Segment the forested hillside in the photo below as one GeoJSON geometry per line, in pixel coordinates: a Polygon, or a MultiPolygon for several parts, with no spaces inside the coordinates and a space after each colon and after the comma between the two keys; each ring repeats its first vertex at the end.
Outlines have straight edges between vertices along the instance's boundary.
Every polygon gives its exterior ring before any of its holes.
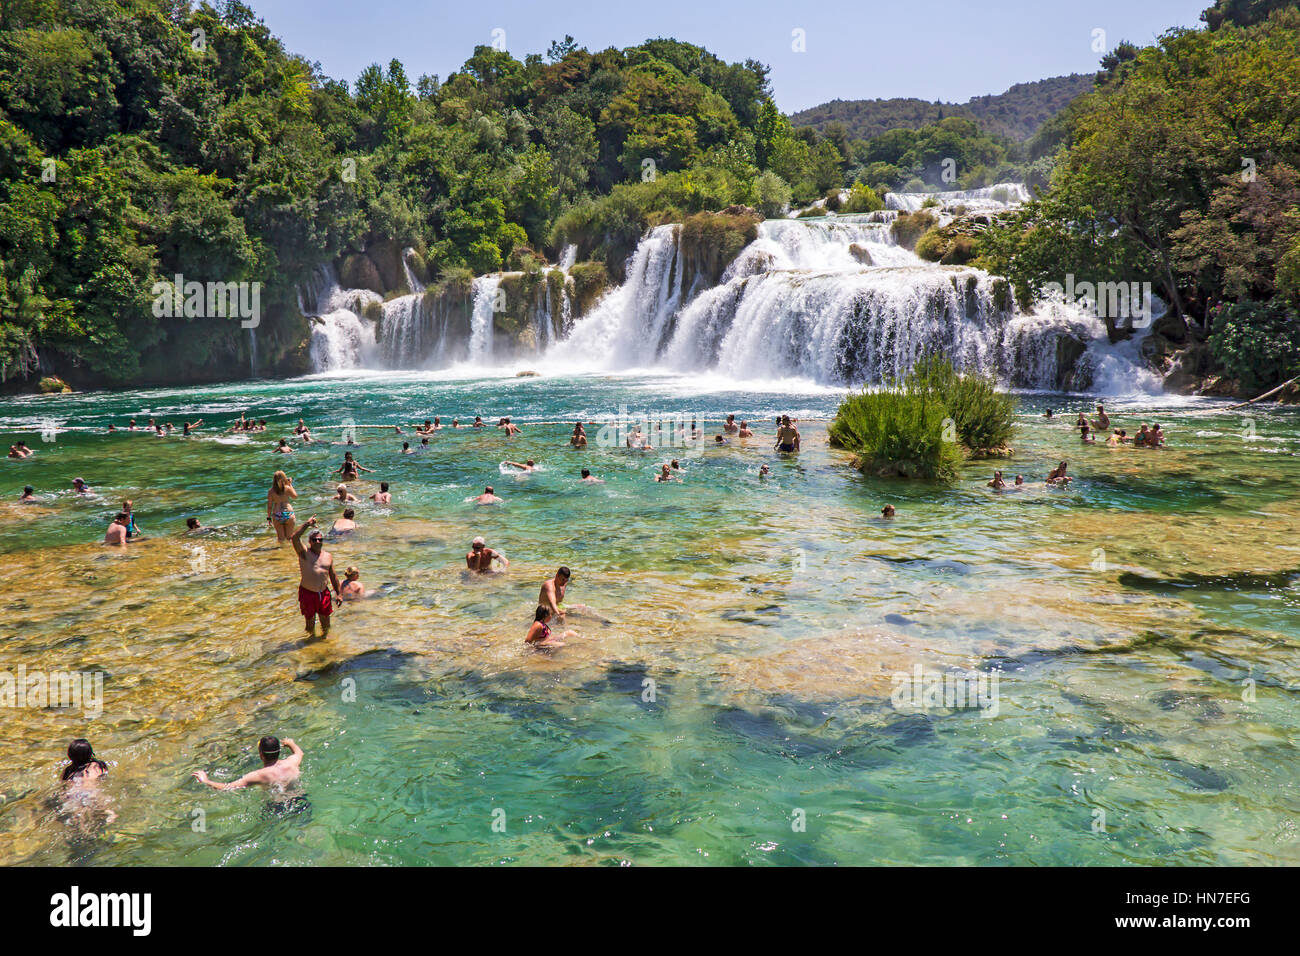
{"type": "Polygon", "coordinates": [[[1026,141],[1072,100],[1092,87],[1094,77],[1089,74],[1073,74],[1036,81],[1016,84],[1002,94],[975,97],[965,103],[935,103],[913,98],[861,100],[836,100],[791,114],[791,122],[797,126],[809,126],[824,132],[828,123],[839,123],[850,139],[870,139],[892,129],[917,129],[951,116],[974,120],[987,132],[1016,141],[1026,141]]]}

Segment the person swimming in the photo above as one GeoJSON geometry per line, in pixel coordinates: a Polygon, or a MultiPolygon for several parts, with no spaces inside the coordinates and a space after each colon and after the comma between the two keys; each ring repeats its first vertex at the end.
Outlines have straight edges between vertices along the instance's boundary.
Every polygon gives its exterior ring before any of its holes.
{"type": "Polygon", "coordinates": [[[672,474],[670,467],[667,463],[661,464],[661,470],[659,474],[654,477],[657,482],[670,482],[678,480],[676,476],[672,474]]]}
{"type": "Polygon", "coordinates": [[[1063,487],[1069,483],[1073,479],[1066,474],[1067,466],[1067,461],[1061,461],[1058,466],[1050,471],[1044,482],[1049,485],[1058,484],[1063,487]]]}
{"type": "Polygon", "coordinates": [[[738,433],[739,429],[735,422],[735,414],[728,414],[723,426],[723,430],[728,434],[734,434],[738,433]]]}
{"type": "Polygon", "coordinates": [[[379,492],[373,494],[369,497],[375,504],[387,504],[391,503],[391,495],[388,482],[381,482],[379,492]]]}
{"type": "Polygon", "coordinates": [[[1004,489],[1006,486],[1001,470],[995,470],[994,474],[992,479],[985,484],[989,487],[999,490],[1004,489]]]}
{"type": "Polygon", "coordinates": [[[476,504],[483,505],[496,504],[503,503],[503,499],[495,496],[493,486],[486,486],[484,493],[472,499],[476,504]]]}
{"type": "Polygon", "coordinates": [[[277,453],[286,454],[293,453],[293,449],[289,446],[287,440],[284,438],[280,438],[277,447],[273,450],[277,453]]]}
{"type": "Polygon", "coordinates": [[[591,475],[589,469],[583,468],[581,471],[581,482],[591,484],[600,483],[604,483],[603,479],[596,478],[591,475]]]}
{"type": "Polygon", "coordinates": [[[355,566],[350,566],[345,569],[345,579],[340,589],[340,600],[345,601],[361,600],[368,596],[368,592],[361,582],[359,569],[355,566]]]}
{"type": "Polygon", "coordinates": [[[358,501],[358,499],[348,491],[346,484],[341,483],[336,486],[336,494],[333,500],[345,503],[358,501]]]}
{"type": "Polygon", "coordinates": [[[584,448],[588,445],[588,440],[583,426],[581,422],[576,422],[570,440],[570,445],[577,448],[584,448]]]}
{"type": "Polygon", "coordinates": [[[747,421],[742,421],[739,428],[737,435],[740,438],[750,438],[754,437],[754,433],[749,427],[747,421]]]}
{"type": "Polygon", "coordinates": [[[198,531],[205,530],[198,519],[195,517],[191,517],[186,520],[187,533],[198,531]]]}
{"type": "Polygon", "coordinates": [[[526,463],[521,463],[508,461],[501,463],[505,466],[514,468],[520,471],[524,474],[532,473],[536,467],[535,463],[533,459],[527,459],[526,463]]]}
{"type": "Polygon", "coordinates": [[[37,501],[33,486],[27,484],[24,488],[19,500],[21,502],[29,503],[37,501]]]}
{"type": "Polygon", "coordinates": [[[344,509],[342,517],[335,520],[331,528],[331,533],[337,535],[350,533],[356,530],[357,526],[354,520],[355,514],[355,510],[349,507],[344,509]]]}
{"type": "Polygon", "coordinates": [[[884,518],[891,518],[895,517],[895,507],[891,504],[887,504],[881,508],[881,516],[884,518]]]}
{"type": "Polygon", "coordinates": [[[99,782],[109,772],[107,763],[97,758],[89,741],[84,738],[76,738],[67,747],[68,765],[62,770],[59,783],[62,790],[59,808],[62,819],[84,835],[114,821],[116,817],[99,788],[99,782]]]}
{"type": "Polygon", "coordinates": [[[291,750],[291,756],[281,759],[281,741],[270,735],[262,737],[258,744],[258,751],[264,765],[257,770],[248,773],[229,783],[221,783],[210,780],[206,772],[202,770],[195,770],[191,776],[212,789],[224,791],[240,789],[251,786],[262,786],[281,791],[299,780],[301,769],[301,763],[305,754],[291,738],[285,738],[283,744],[291,750]]]}

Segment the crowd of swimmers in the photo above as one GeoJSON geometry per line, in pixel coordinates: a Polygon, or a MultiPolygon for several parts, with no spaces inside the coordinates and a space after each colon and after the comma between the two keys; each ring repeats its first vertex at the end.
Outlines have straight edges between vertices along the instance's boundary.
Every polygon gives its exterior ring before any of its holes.
{"type": "MultiPolygon", "coordinates": [[[[298,601],[307,634],[315,639],[318,619],[321,639],[328,635],[335,601],[356,601],[370,596],[355,565],[346,567],[341,581],[315,515],[298,524],[293,505],[299,494],[283,469],[275,471],[266,498],[266,517],[280,544],[290,543],[299,565],[298,601]]],[[[565,627],[568,612],[590,610],[582,606],[565,609],[564,600],[573,573],[564,565],[541,585],[535,610],[524,637],[526,644],[540,649],[558,648],[579,634],[565,627]]],[[[257,743],[262,766],[228,783],[213,782],[202,769],[192,774],[198,781],[221,791],[261,785],[282,791],[298,779],[304,753],[292,740],[266,736],[257,743]]],[[[1106,444],[1157,448],[1166,442],[1161,425],[1143,423],[1133,437],[1113,425],[1102,404],[1097,404],[1095,420],[1080,412],[1075,424],[1084,443],[1096,443],[1095,435],[1111,431],[1106,444]]],[[[62,779],[71,794],[91,792],[108,768],[84,738],[72,741],[62,779]]],[[[346,483],[372,472],[348,452],[332,475],[339,478],[332,500],[342,505],[342,515],[331,525],[331,535],[341,539],[356,530],[354,501],[346,483]]],[[[626,449],[643,452],[706,440],[696,419],[687,426],[683,418],[665,437],[662,422],[653,432],[634,427],[626,437],[626,449]]],[[[490,547],[483,537],[475,537],[465,555],[466,573],[477,575],[505,572],[511,562],[501,550],[490,547]]],[[[103,538],[105,544],[123,545],[145,539],[136,520],[131,499],[114,516],[103,538]]],[[[802,445],[796,419],[784,414],[775,419],[774,452],[797,455],[802,445]]],[[[480,415],[464,426],[457,418],[444,426],[440,417],[427,419],[413,429],[423,451],[440,429],[487,429],[480,415]]],[[[722,446],[756,436],[748,422],[729,414],[709,445],[722,446]]],[[[161,437],[176,433],[175,425],[150,418],[143,428],[132,418],[126,431],[149,431],[161,437]]],[[[684,469],[676,457],[659,465],[654,482],[679,481],[684,469]]],[[[239,416],[226,433],[255,433],[267,430],[267,421],[239,416]]],[[[1063,487],[1072,480],[1063,460],[1045,477],[1045,485],[1063,487]]],[[[584,424],[576,422],[569,438],[571,448],[584,449],[589,444],[584,424]]],[[[1025,485],[1024,475],[1016,475],[1010,485],[997,470],[987,485],[998,490],[1025,485]]],[[[527,476],[538,468],[535,459],[502,462],[502,466],[527,476]]],[[[503,502],[489,484],[483,493],[466,500],[482,506],[503,502]]],[[[390,485],[386,480],[368,499],[383,506],[392,503],[390,485]]],[[[510,439],[523,431],[510,417],[501,417],[495,425],[510,439]]],[[[317,441],[301,418],[292,434],[303,445],[317,441]]],[[[24,442],[10,446],[9,458],[23,460],[35,454],[24,442]]],[[[187,437],[205,424],[202,419],[181,424],[181,433],[187,437]]],[[[80,495],[92,494],[85,480],[73,478],[73,490],[80,495]]],[[[206,531],[197,518],[187,518],[186,534],[206,531]]],[[[580,481],[589,485],[604,482],[582,467],[580,481]]],[[[294,452],[286,438],[279,439],[274,451],[283,455],[294,452]]],[[[34,487],[27,485],[20,501],[36,501],[34,487]]],[[[896,512],[892,503],[881,508],[881,518],[892,519],[896,512]]],[[[350,433],[337,445],[358,446],[350,433]]],[[[401,453],[415,453],[409,442],[402,442],[401,453]]],[[[759,477],[770,475],[768,464],[759,466],[759,477]]],[[[1055,410],[1048,408],[1044,418],[1055,419],[1055,410]]],[[[398,424],[393,434],[406,434],[398,424]]]]}

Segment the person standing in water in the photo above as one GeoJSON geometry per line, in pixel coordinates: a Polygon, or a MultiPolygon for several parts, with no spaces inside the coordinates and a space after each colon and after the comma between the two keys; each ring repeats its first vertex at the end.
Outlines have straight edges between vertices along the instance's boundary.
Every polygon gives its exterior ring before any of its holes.
{"type": "Polygon", "coordinates": [[[570,569],[566,566],[560,566],[553,578],[544,582],[540,590],[538,604],[547,609],[562,622],[565,614],[563,603],[568,584],[571,578],[570,569]]]}
{"type": "Polygon", "coordinates": [[[231,783],[221,783],[210,780],[206,772],[202,770],[194,771],[191,776],[212,789],[223,791],[242,789],[251,786],[262,786],[282,790],[299,780],[304,753],[291,738],[285,738],[283,744],[291,750],[291,755],[281,759],[281,744],[279,739],[273,736],[265,736],[259,741],[258,748],[263,765],[260,769],[247,773],[231,783]]]}
{"type": "Polygon", "coordinates": [[[291,539],[295,529],[295,517],[292,502],[298,496],[291,480],[284,471],[276,471],[273,476],[272,485],[267,495],[267,519],[273,526],[277,534],[277,544],[291,539]]]}
{"type": "Polygon", "coordinates": [[[782,415],[775,442],[775,450],[782,453],[797,453],[800,449],[801,440],[798,430],[792,423],[789,415],[782,415]]]}
{"type": "Polygon", "coordinates": [[[323,534],[316,529],[317,519],[312,515],[291,538],[300,565],[300,582],[298,593],[300,610],[305,619],[305,628],[308,634],[314,637],[316,616],[320,617],[322,638],[328,635],[333,607],[330,596],[331,586],[335,596],[339,594],[340,586],[335,572],[332,554],[323,550],[323,534]],[[312,528],[307,548],[302,545],[300,537],[307,528],[312,528]]]}
{"type": "Polygon", "coordinates": [[[488,573],[494,571],[493,562],[500,562],[502,571],[509,567],[509,560],[500,552],[486,546],[485,539],[481,537],[476,537],[471,544],[471,550],[465,555],[468,570],[480,573],[488,573]]]}
{"type": "Polygon", "coordinates": [[[105,544],[123,546],[127,544],[129,540],[127,527],[129,518],[125,512],[119,512],[107,528],[103,542],[105,544]]]}
{"type": "Polygon", "coordinates": [[[388,482],[380,482],[380,491],[369,496],[373,502],[377,504],[387,504],[391,503],[391,495],[388,482]]]}

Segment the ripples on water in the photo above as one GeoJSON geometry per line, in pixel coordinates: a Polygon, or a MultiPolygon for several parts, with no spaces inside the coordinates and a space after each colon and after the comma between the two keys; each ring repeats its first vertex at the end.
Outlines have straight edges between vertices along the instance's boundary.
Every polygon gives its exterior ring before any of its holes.
{"type": "Polygon", "coordinates": [[[3,668],[103,670],[106,708],[99,718],[32,708],[7,711],[0,751],[0,862],[309,863],[1300,863],[1294,697],[1299,682],[1300,442],[1295,411],[1254,410],[1256,440],[1244,441],[1241,416],[1209,401],[1110,409],[1120,428],[1157,418],[1173,446],[1157,452],[1079,446],[1069,424],[1083,399],[1026,395],[1010,475],[1024,473],[1031,487],[998,495],[983,486],[994,465],[974,464],[952,489],[863,479],[824,440],[838,393],[813,387],[794,393],[659,376],[454,380],[384,375],[8,401],[0,407],[0,428],[38,450],[35,460],[5,463],[0,522],[3,668]],[[327,546],[384,596],[339,610],[329,641],[302,644],[292,554],[264,530],[264,496],[271,472],[282,466],[297,478],[299,516],[335,517],[330,477],[344,449],[320,445],[281,457],[269,451],[300,415],[315,427],[360,423],[358,460],[377,471],[353,488],[361,498],[390,480],[393,506],[358,505],[358,534],[327,546]],[[568,450],[569,421],[602,419],[619,408],[698,415],[711,436],[727,411],[752,421],[760,436],[746,445],[685,456],[686,482],[664,486],[650,480],[659,457],[597,448],[568,450]],[[84,734],[113,766],[104,788],[119,818],[96,837],[75,840],[47,803],[68,739],[84,734]],[[256,739],[267,732],[295,738],[304,748],[309,811],[279,815],[263,793],[211,793],[188,777],[199,766],[226,780],[257,766],[256,739]],[[999,676],[999,712],[895,710],[893,674],[978,667],[999,676]],[[576,571],[569,598],[600,613],[568,623],[582,635],[557,652],[537,653],[522,644],[540,581],[562,562],[576,571]],[[131,417],[226,423],[242,410],[280,426],[260,436],[182,440],[102,431],[131,417]],[[391,423],[512,414],[525,433],[509,443],[495,429],[438,434],[429,453],[401,457],[391,423]],[[149,540],[117,555],[96,544],[122,497],[131,497],[149,540]],[[512,559],[506,575],[466,582],[462,554],[477,533],[512,559]],[[794,407],[804,421],[805,451],[794,461],[771,455],[772,417],[794,407]],[[1068,492],[1034,485],[1062,457],[1077,478],[1068,492]],[[533,457],[547,470],[522,479],[499,474],[499,462],[533,457]],[[463,503],[490,482],[507,503],[489,510],[463,503]],[[190,515],[219,530],[195,539],[180,535],[190,515]],[[79,474],[96,492],[84,500],[65,491],[79,474]],[[37,486],[38,505],[15,503],[25,483],[37,486]],[[1049,402],[1069,409],[1051,424],[1039,417],[1049,402]],[[576,484],[584,465],[608,484],[576,484]],[[68,428],[41,442],[41,422],[68,428]],[[888,524],[877,516],[886,501],[900,513],[888,524]]]}

